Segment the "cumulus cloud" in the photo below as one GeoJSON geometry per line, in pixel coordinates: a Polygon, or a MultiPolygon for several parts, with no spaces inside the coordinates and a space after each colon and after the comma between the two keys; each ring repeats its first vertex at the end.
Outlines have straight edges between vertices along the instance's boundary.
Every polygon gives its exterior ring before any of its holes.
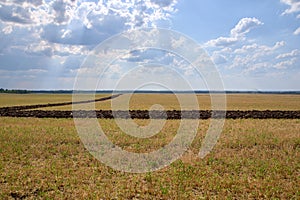
{"type": "Polygon", "coordinates": [[[246,34],[250,32],[250,30],[258,26],[263,25],[263,23],[259,20],[256,18],[242,18],[237,24],[230,32],[230,36],[228,37],[220,37],[216,39],[211,40],[206,43],[205,46],[219,46],[224,47],[232,45],[244,39],[246,34]]]}
{"type": "Polygon", "coordinates": [[[68,24],[69,21],[72,15],[71,12],[73,6],[72,5],[72,1],[66,0],[56,0],[51,4],[53,9],[55,13],[55,15],[54,22],[58,24],[68,24]]]}
{"type": "Polygon", "coordinates": [[[216,53],[214,53],[212,57],[212,61],[213,60],[215,64],[222,64],[227,62],[228,61],[226,57],[224,55],[216,53]]]}
{"type": "Polygon", "coordinates": [[[222,46],[224,47],[229,46],[236,43],[237,41],[238,43],[238,38],[228,37],[219,37],[219,38],[212,40],[209,41],[205,44],[208,46],[222,46]]]}
{"type": "Polygon", "coordinates": [[[10,34],[13,30],[12,26],[9,25],[7,26],[6,27],[2,29],[2,32],[5,34],[10,34]]]}
{"type": "Polygon", "coordinates": [[[29,10],[20,6],[1,6],[0,9],[0,19],[1,21],[16,24],[28,24],[32,23],[31,17],[29,13],[29,10]]]}
{"type": "MultiPolygon", "coordinates": [[[[101,42],[111,36],[125,30],[143,27],[155,27],[158,21],[169,21],[171,17],[176,11],[175,7],[177,0],[115,0],[75,0],[0,0],[0,36],[1,40],[0,47],[0,69],[13,71],[17,70],[22,71],[27,71],[40,68],[49,72],[49,77],[55,76],[69,76],[68,73],[72,73],[70,69],[77,69],[89,51],[101,42]]],[[[45,73],[40,76],[46,76],[45,73]]]]}
{"type": "Polygon", "coordinates": [[[83,1],[61,0],[53,0],[49,1],[37,0],[5,0],[0,2],[0,19],[4,22],[10,22],[22,24],[24,25],[29,24],[32,26],[54,24],[59,25],[72,23],[72,20],[81,20],[87,28],[92,28],[93,24],[93,20],[98,21],[104,21],[109,16],[117,16],[128,26],[132,28],[134,27],[147,26],[155,26],[155,22],[158,20],[168,20],[172,14],[176,11],[175,6],[178,0],[166,0],[160,1],[156,0],[138,1],[134,0],[122,1],[121,0],[115,1],[111,0],[107,1],[83,1]]]}
{"type": "Polygon", "coordinates": [[[276,43],[273,48],[274,50],[286,45],[287,44],[283,41],[279,41],[281,42],[276,42],[276,43]]]}
{"type": "Polygon", "coordinates": [[[298,53],[298,50],[290,51],[292,52],[286,53],[278,54],[286,44],[284,41],[280,41],[272,45],[264,45],[253,43],[246,44],[236,49],[232,49],[224,48],[221,50],[214,51],[212,57],[216,64],[220,66],[224,66],[225,69],[239,71],[243,74],[263,74],[267,73],[271,70],[282,70],[295,66],[298,53]]]}
{"type": "MultiPolygon", "coordinates": [[[[0,21],[3,25],[8,26],[35,29],[39,29],[43,40],[47,40],[54,43],[86,45],[95,45],[112,35],[123,31],[127,29],[141,27],[155,27],[157,21],[164,20],[169,20],[172,14],[176,12],[175,6],[178,0],[166,0],[160,1],[154,0],[138,1],[134,0],[122,1],[120,0],[116,1],[112,0],[106,1],[82,1],[60,0],[43,1],[43,0],[12,0],[0,1],[0,21]]],[[[1,32],[8,34],[12,28],[6,28],[1,32]]]]}
{"type": "Polygon", "coordinates": [[[68,29],[68,30],[63,29],[61,30],[62,34],[61,38],[69,38],[72,32],[72,31],[68,29]]]}
{"type": "Polygon", "coordinates": [[[268,73],[275,70],[283,70],[288,68],[295,67],[296,61],[294,57],[299,53],[296,50],[288,53],[280,53],[285,45],[286,47],[286,41],[280,41],[276,42],[272,45],[263,45],[252,41],[255,40],[249,40],[246,36],[251,30],[264,24],[256,18],[243,18],[232,28],[228,37],[220,37],[216,39],[208,41],[205,45],[207,47],[211,47],[212,53],[212,59],[221,69],[225,69],[226,71],[237,72],[241,75],[251,74],[260,75],[268,73]]]}
{"type": "Polygon", "coordinates": [[[258,44],[255,43],[250,45],[245,45],[241,48],[239,48],[234,51],[234,53],[239,54],[243,54],[248,52],[249,51],[253,51],[257,49],[258,48],[258,44]]]}
{"type": "Polygon", "coordinates": [[[127,62],[142,63],[144,64],[150,62],[156,61],[165,55],[165,53],[164,51],[160,51],[149,49],[142,49],[138,50],[134,50],[130,52],[126,55],[121,59],[127,62]]]}
{"type": "Polygon", "coordinates": [[[52,43],[51,43],[47,41],[43,40],[38,43],[34,43],[29,45],[25,48],[25,52],[28,54],[33,55],[40,55],[49,57],[56,56],[62,56],[81,55],[87,55],[88,53],[88,49],[86,46],[80,45],[67,45],[52,43]]]}
{"type": "Polygon", "coordinates": [[[300,27],[294,31],[294,35],[299,35],[300,33],[300,27]]]}
{"type": "Polygon", "coordinates": [[[285,46],[285,42],[283,41],[279,41],[274,44],[274,46],[259,45],[255,43],[254,44],[246,45],[242,46],[242,47],[235,50],[234,53],[239,54],[244,54],[250,52],[259,52],[257,53],[265,55],[268,54],[275,52],[273,51],[281,47],[285,46]]]}
{"type": "Polygon", "coordinates": [[[37,7],[43,4],[44,1],[42,0],[3,0],[0,2],[4,5],[10,5],[19,4],[17,5],[25,6],[25,7],[29,5],[36,7],[37,7]]]}
{"type": "Polygon", "coordinates": [[[291,66],[295,64],[297,59],[295,58],[288,60],[277,63],[273,66],[274,68],[279,69],[286,69],[291,66]]]}
{"type": "Polygon", "coordinates": [[[299,12],[300,10],[300,1],[298,0],[279,0],[283,3],[289,6],[289,8],[285,10],[282,14],[284,15],[286,14],[290,14],[295,12],[299,12]]]}
{"type": "MultiPolygon", "coordinates": [[[[300,12],[300,0],[281,0],[281,2],[289,6],[289,8],[285,10],[282,14],[283,15],[295,13],[300,12]]],[[[299,35],[300,33],[300,27],[296,29],[293,34],[295,35],[299,35]]],[[[296,18],[299,19],[300,19],[300,14],[298,14],[296,18]]]]}
{"type": "Polygon", "coordinates": [[[237,38],[242,37],[252,29],[260,25],[263,25],[263,23],[259,20],[255,18],[242,18],[238,23],[231,31],[231,37],[237,38]]]}
{"type": "Polygon", "coordinates": [[[276,59],[282,59],[286,58],[293,57],[300,55],[300,51],[297,49],[294,50],[288,53],[281,54],[276,57],[276,59]]]}

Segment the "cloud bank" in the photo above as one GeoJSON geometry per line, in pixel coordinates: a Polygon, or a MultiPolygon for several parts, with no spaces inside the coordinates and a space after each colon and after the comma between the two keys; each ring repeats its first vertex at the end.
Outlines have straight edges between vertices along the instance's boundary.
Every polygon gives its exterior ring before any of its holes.
{"type": "Polygon", "coordinates": [[[48,84],[47,88],[62,87],[66,81],[72,82],[71,78],[74,78],[74,70],[79,68],[80,64],[91,49],[104,40],[113,35],[129,29],[144,27],[155,27],[160,21],[169,21],[176,11],[175,6],[178,0],[107,0],[100,0],[98,1],[90,0],[3,0],[0,3],[0,64],[2,84],[8,82],[1,87],[7,87],[24,88],[22,87],[36,88],[36,85],[27,86],[24,82],[40,82],[41,77],[47,76],[44,81],[46,85],[40,85],[37,87],[43,87],[48,84]],[[23,74],[31,75],[23,77],[24,83],[17,81],[9,87],[8,73],[12,73],[10,79],[20,79],[21,70],[23,74]],[[60,84],[53,84],[58,78],[62,81],[60,84]]]}

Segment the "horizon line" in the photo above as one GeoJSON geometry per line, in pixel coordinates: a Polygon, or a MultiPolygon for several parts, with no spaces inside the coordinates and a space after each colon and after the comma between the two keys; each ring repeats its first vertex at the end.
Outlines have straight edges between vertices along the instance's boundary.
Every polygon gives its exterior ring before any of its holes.
{"type": "Polygon", "coordinates": [[[175,93],[202,93],[206,94],[213,93],[251,93],[282,94],[300,94],[300,90],[199,90],[155,90],[151,89],[141,90],[132,90],[128,89],[120,90],[107,89],[103,90],[84,90],[62,89],[31,89],[33,90],[27,89],[5,89],[1,88],[0,93],[53,93],[166,93],[170,94],[175,93]]]}

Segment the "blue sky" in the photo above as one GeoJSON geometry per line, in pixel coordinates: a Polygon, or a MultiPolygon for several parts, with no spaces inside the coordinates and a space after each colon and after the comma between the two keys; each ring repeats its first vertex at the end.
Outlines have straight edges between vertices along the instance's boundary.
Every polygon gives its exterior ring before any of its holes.
{"type": "MultiPolygon", "coordinates": [[[[73,89],[74,79],[82,63],[91,50],[104,40],[123,31],[144,27],[161,27],[177,31],[184,34],[197,42],[203,47],[214,62],[222,77],[225,89],[232,90],[300,90],[300,0],[294,0],[188,0],[149,0],[141,1],[137,0],[101,1],[92,0],[88,1],[76,0],[5,0],[0,2],[0,87],[5,88],[36,89],[73,89]]],[[[122,75],[116,66],[112,71],[116,74],[122,75]]],[[[111,80],[105,82],[112,82],[116,80],[116,76],[110,76],[111,80]]],[[[153,67],[153,73],[157,72],[158,67],[153,67]]],[[[200,87],[194,86],[195,89],[207,89],[200,87]]],[[[148,67],[148,74],[152,68],[148,67]]],[[[155,52],[156,56],[161,54],[155,52]]]]}

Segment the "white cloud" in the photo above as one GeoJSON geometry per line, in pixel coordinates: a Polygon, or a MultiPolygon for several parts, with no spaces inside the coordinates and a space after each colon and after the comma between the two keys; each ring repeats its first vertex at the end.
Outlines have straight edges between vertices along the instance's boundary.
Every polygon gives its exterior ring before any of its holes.
{"type": "Polygon", "coordinates": [[[62,34],[61,38],[69,38],[71,35],[72,31],[68,29],[69,30],[62,29],[62,34]]]}
{"type": "Polygon", "coordinates": [[[222,64],[227,62],[228,61],[226,57],[224,55],[216,53],[214,53],[212,57],[212,61],[213,60],[215,64],[222,64]]]}
{"type": "MultiPolygon", "coordinates": [[[[296,13],[300,12],[300,0],[281,0],[281,2],[289,6],[289,8],[285,10],[282,14],[283,15],[289,14],[296,13]]],[[[300,27],[296,29],[293,33],[295,35],[299,35],[300,33],[300,27]]],[[[300,19],[300,14],[298,14],[296,18],[299,19],[300,19]]]]}
{"type": "Polygon", "coordinates": [[[285,58],[292,55],[296,55],[296,52],[286,53],[278,55],[279,48],[280,49],[286,45],[285,41],[279,41],[272,45],[262,45],[246,38],[246,34],[250,32],[254,28],[264,24],[256,18],[242,18],[239,22],[231,31],[229,37],[220,37],[216,39],[208,41],[205,45],[208,47],[218,47],[216,48],[212,48],[212,58],[216,64],[218,64],[219,68],[236,72],[238,71],[242,74],[252,74],[261,75],[266,73],[271,70],[280,70],[285,69],[289,66],[293,66],[296,64],[294,60],[290,61],[279,61],[274,58],[285,58]]]}
{"type": "Polygon", "coordinates": [[[175,6],[178,0],[165,0],[161,1],[153,0],[138,1],[134,0],[101,0],[97,1],[91,0],[87,1],[79,0],[75,1],[69,0],[0,0],[0,36],[1,40],[0,47],[0,68],[10,70],[24,70],[40,68],[47,69],[54,69],[53,72],[65,73],[65,70],[75,69],[79,67],[83,59],[92,48],[104,40],[113,35],[132,28],[147,26],[154,27],[157,20],[169,20],[172,14],[176,12],[175,6]]]}
{"type": "Polygon", "coordinates": [[[219,38],[212,40],[208,41],[205,45],[206,46],[220,46],[224,47],[229,46],[237,42],[238,42],[238,38],[228,37],[219,37],[219,38]]]}
{"type": "Polygon", "coordinates": [[[156,21],[163,20],[168,20],[175,11],[176,13],[175,5],[177,2],[176,0],[154,1],[149,0],[136,2],[135,0],[121,1],[115,1],[81,2],[73,3],[69,0],[54,0],[49,3],[45,3],[37,8],[31,11],[31,18],[34,23],[27,24],[22,26],[29,26],[42,25],[42,39],[47,40],[54,43],[86,45],[95,45],[106,39],[110,36],[131,28],[142,27],[155,27],[156,21]]]}
{"type": "Polygon", "coordinates": [[[294,31],[294,35],[299,35],[300,33],[300,27],[294,31]]]}
{"type": "Polygon", "coordinates": [[[252,29],[260,25],[263,25],[263,23],[259,20],[256,18],[244,18],[239,21],[239,22],[231,31],[231,37],[237,38],[242,37],[246,34],[252,29]]]}
{"type": "MultiPolygon", "coordinates": [[[[223,55],[227,60],[225,68],[234,70],[233,69],[242,71],[244,73],[256,73],[263,70],[272,69],[276,68],[277,69],[286,69],[282,66],[286,66],[288,62],[280,63],[273,58],[275,57],[285,57],[289,54],[284,54],[280,56],[277,53],[278,49],[279,49],[286,45],[284,41],[278,41],[273,46],[261,45],[255,43],[251,44],[247,44],[230,52],[223,54],[223,55]]],[[[220,51],[215,51],[215,53],[213,54],[221,55],[220,51]]],[[[292,53],[295,54],[295,52],[292,53]]]]}
{"type": "Polygon", "coordinates": [[[48,42],[48,41],[43,40],[38,43],[29,44],[25,49],[25,52],[36,55],[42,55],[50,57],[55,56],[61,56],[80,55],[86,55],[88,54],[88,50],[85,46],[81,45],[69,45],[53,43],[48,42]]]}
{"type": "Polygon", "coordinates": [[[206,43],[205,46],[219,46],[224,47],[232,45],[236,43],[245,39],[245,35],[250,32],[250,30],[258,26],[263,25],[263,23],[259,20],[256,18],[242,18],[233,29],[231,29],[229,37],[220,37],[216,39],[211,40],[206,43]]]}
{"type": "Polygon", "coordinates": [[[2,31],[4,34],[8,34],[12,33],[13,29],[11,25],[10,25],[6,26],[6,27],[2,29],[2,31]]]}
{"type": "Polygon", "coordinates": [[[255,53],[255,52],[261,54],[265,55],[271,53],[272,53],[277,49],[284,46],[285,45],[285,41],[275,42],[274,46],[259,45],[255,43],[250,45],[245,45],[240,48],[235,50],[234,53],[240,54],[255,53]]]}
{"type": "Polygon", "coordinates": [[[19,25],[25,24],[31,24],[32,22],[30,14],[30,10],[28,8],[24,8],[20,6],[1,6],[0,9],[0,19],[2,22],[19,25]]]}
{"type": "Polygon", "coordinates": [[[295,58],[285,61],[280,62],[274,65],[274,68],[279,69],[286,69],[291,66],[295,64],[297,59],[295,58]]]}
{"type": "Polygon", "coordinates": [[[187,42],[185,37],[179,37],[181,38],[177,39],[172,38],[172,48],[176,49],[183,46],[186,42],[187,42]]]}
{"type": "Polygon", "coordinates": [[[43,0],[3,0],[0,2],[4,5],[12,5],[16,4],[20,5],[24,7],[26,7],[30,5],[30,6],[37,7],[43,4],[43,0]]]}
{"type": "Polygon", "coordinates": [[[268,62],[257,62],[259,63],[254,63],[246,69],[244,71],[245,73],[256,72],[254,71],[259,70],[263,69],[268,68],[270,67],[270,63],[268,62]]]}
{"type": "Polygon", "coordinates": [[[282,14],[285,15],[285,14],[289,14],[293,13],[298,12],[300,11],[300,1],[298,0],[279,0],[283,3],[289,6],[289,8],[285,10],[282,14]]]}
{"type": "Polygon", "coordinates": [[[300,55],[300,51],[297,49],[294,50],[288,53],[281,54],[276,57],[276,59],[282,59],[286,58],[293,57],[300,55]]]}
{"type": "Polygon", "coordinates": [[[281,42],[276,42],[275,46],[273,48],[274,50],[279,48],[285,46],[286,43],[283,41],[279,41],[281,42]]]}
{"type": "Polygon", "coordinates": [[[118,16],[126,26],[132,27],[151,26],[155,26],[155,22],[158,20],[168,20],[173,13],[176,12],[175,5],[177,4],[177,0],[168,0],[160,1],[154,0],[138,1],[134,0],[118,1],[113,0],[93,2],[95,1],[88,2],[84,1],[60,0],[45,1],[41,0],[5,0],[0,2],[0,20],[3,22],[10,22],[16,25],[30,26],[49,25],[49,24],[64,25],[70,24],[74,20],[80,20],[88,28],[92,28],[94,22],[99,22],[104,20],[110,16],[118,16]]]}
{"type": "Polygon", "coordinates": [[[59,24],[68,24],[71,19],[72,15],[72,13],[74,10],[75,5],[71,2],[73,1],[65,0],[56,0],[52,2],[51,5],[54,12],[55,17],[54,18],[54,23],[59,24]]]}
{"type": "Polygon", "coordinates": [[[258,45],[255,43],[250,45],[245,45],[241,48],[235,50],[234,53],[239,54],[243,54],[249,52],[247,51],[251,51],[254,50],[258,48],[258,45]]]}

